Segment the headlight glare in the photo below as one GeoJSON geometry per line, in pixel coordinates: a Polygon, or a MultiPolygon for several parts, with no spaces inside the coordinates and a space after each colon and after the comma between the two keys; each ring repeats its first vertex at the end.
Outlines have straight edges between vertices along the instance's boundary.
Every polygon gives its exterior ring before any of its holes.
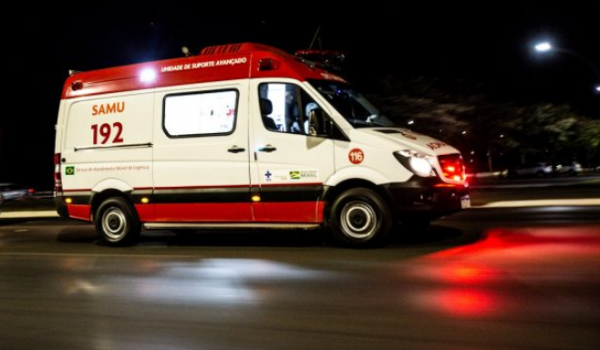
{"type": "Polygon", "coordinates": [[[410,162],[411,167],[414,172],[418,175],[424,177],[432,176],[431,175],[433,168],[431,164],[429,162],[427,158],[413,157],[411,157],[410,162]]]}
{"type": "Polygon", "coordinates": [[[395,158],[400,161],[402,165],[417,175],[423,177],[432,177],[436,176],[432,165],[430,161],[430,156],[423,154],[410,150],[402,150],[394,153],[395,158]]]}

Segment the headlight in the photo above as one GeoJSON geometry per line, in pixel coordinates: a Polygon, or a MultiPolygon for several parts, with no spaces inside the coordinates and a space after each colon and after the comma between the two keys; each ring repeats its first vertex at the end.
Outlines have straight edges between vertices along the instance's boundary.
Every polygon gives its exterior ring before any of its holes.
{"type": "Polygon", "coordinates": [[[433,167],[430,161],[430,156],[413,151],[409,150],[402,150],[404,151],[395,152],[394,155],[396,159],[398,159],[403,166],[411,171],[415,174],[422,177],[435,177],[436,175],[433,169],[433,167]]]}

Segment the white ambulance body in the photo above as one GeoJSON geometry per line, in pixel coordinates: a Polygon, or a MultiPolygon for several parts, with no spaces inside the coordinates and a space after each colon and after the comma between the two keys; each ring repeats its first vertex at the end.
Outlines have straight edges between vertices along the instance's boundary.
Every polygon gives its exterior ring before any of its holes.
{"type": "Polygon", "coordinates": [[[327,226],[339,241],[349,246],[364,246],[382,243],[395,223],[425,223],[469,205],[462,158],[457,150],[437,140],[394,126],[365,99],[340,77],[274,48],[255,44],[238,44],[206,48],[196,56],[74,74],[68,78],[63,92],[56,129],[55,174],[57,210],[61,216],[93,222],[101,238],[111,245],[131,244],[143,229],[264,228],[318,228],[327,226]]]}

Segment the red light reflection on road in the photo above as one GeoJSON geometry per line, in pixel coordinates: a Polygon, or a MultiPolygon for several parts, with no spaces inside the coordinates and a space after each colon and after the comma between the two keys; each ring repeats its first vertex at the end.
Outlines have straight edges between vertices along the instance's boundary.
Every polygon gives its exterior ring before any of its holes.
{"type": "Polygon", "coordinates": [[[525,228],[511,229],[495,229],[488,232],[484,239],[467,246],[455,248],[439,252],[428,257],[434,259],[453,257],[464,258],[478,256],[495,256],[504,255],[508,252],[521,252],[523,257],[527,256],[531,258],[548,257],[553,254],[563,256],[567,254],[575,256],[589,255],[597,257],[600,253],[600,234],[597,226],[584,226],[578,227],[525,228]]]}
{"type": "Polygon", "coordinates": [[[567,227],[544,227],[489,230],[480,241],[461,247],[457,247],[435,253],[419,259],[419,263],[411,270],[416,279],[434,286],[432,291],[420,290],[410,298],[413,305],[429,311],[452,317],[477,318],[488,318],[515,312],[519,313],[525,310],[548,310],[548,300],[546,295],[528,294],[528,291],[541,290],[550,283],[559,286],[577,279],[577,274],[571,274],[574,268],[580,273],[596,274],[600,266],[600,231],[597,225],[567,227]],[[544,271],[553,271],[546,275],[544,271]]]}
{"type": "Polygon", "coordinates": [[[458,266],[449,271],[449,276],[451,280],[460,282],[475,283],[481,283],[487,279],[485,274],[481,268],[474,267],[470,266],[458,266]]]}
{"type": "Polygon", "coordinates": [[[478,288],[460,288],[445,287],[430,291],[421,291],[417,294],[413,295],[411,299],[412,303],[420,308],[445,315],[454,317],[475,318],[482,318],[496,316],[504,310],[505,303],[498,294],[486,289],[478,288]]]}
{"type": "Polygon", "coordinates": [[[437,307],[449,314],[457,316],[483,316],[497,313],[500,304],[498,298],[489,292],[484,290],[472,289],[450,289],[446,290],[442,290],[433,296],[433,301],[437,307]]]}
{"type": "Polygon", "coordinates": [[[496,315],[502,310],[505,303],[498,294],[490,289],[501,276],[497,271],[483,266],[471,263],[452,263],[448,266],[442,265],[438,259],[435,263],[429,262],[414,269],[415,276],[420,279],[436,285],[431,292],[421,290],[411,298],[412,302],[420,308],[450,316],[471,318],[478,317],[488,317],[496,315]]]}
{"type": "Polygon", "coordinates": [[[414,270],[416,275],[421,278],[425,278],[436,281],[441,281],[446,283],[472,285],[478,285],[492,282],[497,276],[498,272],[492,269],[475,264],[455,263],[448,266],[440,266],[437,264],[427,264],[423,266],[416,267],[414,270]]]}

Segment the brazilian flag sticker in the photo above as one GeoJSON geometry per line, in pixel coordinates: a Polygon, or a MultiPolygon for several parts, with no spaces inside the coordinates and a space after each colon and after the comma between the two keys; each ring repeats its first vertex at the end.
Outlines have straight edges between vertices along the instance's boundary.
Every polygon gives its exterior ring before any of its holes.
{"type": "Polygon", "coordinates": [[[291,180],[299,180],[301,179],[301,175],[300,171],[290,171],[289,175],[291,180]]]}
{"type": "Polygon", "coordinates": [[[75,167],[73,166],[69,166],[71,167],[66,167],[65,170],[65,174],[68,175],[75,175],[75,167]]]}

